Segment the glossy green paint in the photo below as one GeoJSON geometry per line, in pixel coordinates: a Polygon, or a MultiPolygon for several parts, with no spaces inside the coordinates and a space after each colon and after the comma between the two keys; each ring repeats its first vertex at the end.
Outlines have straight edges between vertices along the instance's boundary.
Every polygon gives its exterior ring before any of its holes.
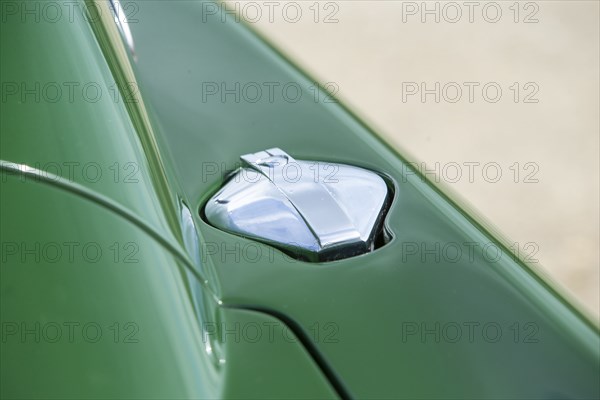
{"type": "Polygon", "coordinates": [[[265,397],[324,398],[338,395],[361,398],[599,398],[599,335],[595,328],[485,229],[439,191],[408,168],[401,158],[341,105],[324,101],[323,92],[315,102],[314,83],[245,27],[208,10],[208,3],[187,1],[137,2],[136,23],[131,23],[137,58],[130,69],[114,39],[114,26],[89,24],[83,17],[72,23],[38,24],[2,23],[2,82],[94,81],[109,89],[113,82],[127,83],[136,78],[144,104],[123,104],[106,95],[97,102],[23,102],[13,96],[2,102],[0,159],[34,167],[36,162],[96,161],[108,175],[110,165],[131,162],[139,166],[138,181],[74,179],[58,180],[35,178],[5,166],[2,184],[2,243],[97,242],[107,255],[98,263],[39,262],[2,252],[2,326],[8,322],[95,321],[103,326],[133,322],[139,326],[139,343],[114,343],[107,330],[99,343],[36,343],[13,335],[2,341],[2,397],[190,397],[265,397]],[[278,146],[297,158],[349,163],[382,172],[394,183],[395,199],[385,224],[393,236],[389,244],[371,254],[324,264],[293,261],[273,248],[222,232],[206,224],[199,215],[204,203],[222,183],[224,170],[236,167],[238,155],[278,146]],[[302,97],[294,102],[278,93],[273,101],[235,101],[234,95],[206,95],[208,87],[269,83],[300,85],[302,97]],[[495,262],[479,251],[458,261],[425,253],[412,254],[412,244],[430,249],[456,243],[491,244],[505,252],[495,262]],[[116,263],[110,244],[138,244],[137,264],[116,263]],[[247,330],[253,322],[263,329],[259,341],[247,330]],[[457,341],[451,329],[458,324],[463,334],[457,341]],[[440,333],[420,335],[438,324],[440,333]],[[495,341],[494,327],[500,326],[503,334],[495,341]],[[186,218],[184,203],[190,206],[192,218],[186,218]],[[272,339],[265,328],[275,323],[272,339]],[[471,340],[467,324],[477,329],[471,340]],[[46,43],[44,52],[32,43],[46,43]],[[482,326],[492,326],[484,336],[482,326]]]}
{"type": "Polygon", "coordinates": [[[0,192],[2,257],[0,271],[0,310],[2,331],[0,359],[0,398],[278,398],[287,397],[320,398],[337,396],[305,349],[284,325],[266,314],[220,308],[217,296],[207,287],[194,246],[194,227],[185,216],[185,207],[176,193],[176,184],[165,191],[160,154],[148,155],[154,139],[140,120],[139,107],[129,107],[112,96],[116,75],[85,16],[76,13],[74,20],[49,23],[22,22],[21,17],[3,20],[1,35],[2,83],[0,192]],[[12,84],[32,88],[72,82],[101,88],[103,95],[86,98],[64,95],[59,101],[49,102],[43,94],[10,95],[12,84]],[[261,337],[249,344],[221,330],[255,325],[272,327],[272,337],[261,337]]]}
{"type": "Polygon", "coordinates": [[[37,260],[30,254],[24,259],[8,255],[2,266],[2,322],[4,329],[2,347],[2,398],[202,398],[229,397],[278,398],[298,393],[307,398],[332,397],[331,391],[321,375],[315,372],[312,361],[295,341],[283,341],[283,335],[275,333],[272,343],[266,337],[248,347],[231,337],[222,345],[210,343],[217,337],[205,337],[202,328],[221,320],[228,326],[271,323],[281,331],[282,325],[265,316],[246,311],[226,310],[216,313],[213,301],[202,292],[197,281],[175,257],[137,227],[109,210],[50,185],[24,183],[14,175],[3,181],[2,210],[25,209],[27,213],[3,213],[3,226],[11,228],[7,236],[3,231],[3,242],[25,243],[32,249],[36,242],[50,249],[51,243],[58,243],[64,253],[57,263],[51,261],[56,258],[54,248],[37,260]],[[72,263],[65,255],[67,242],[73,243],[72,263]],[[295,376],[302,376],[310,385],[301,387],[295,376]],[[115,261],[114,243],[118,243],[122,250],[115,261]],[[59,326],[63,336],[56,339],[55,326],[59,326]],[[8,331],[17,323],[17,334],[8,331]],[[45,204],[53,204],[50,215],[45,204]],[[209,346],[215,350],[209,354],[206,350],[209,346]],[[81,251],[86,245],[90,251],[81,251]]]}

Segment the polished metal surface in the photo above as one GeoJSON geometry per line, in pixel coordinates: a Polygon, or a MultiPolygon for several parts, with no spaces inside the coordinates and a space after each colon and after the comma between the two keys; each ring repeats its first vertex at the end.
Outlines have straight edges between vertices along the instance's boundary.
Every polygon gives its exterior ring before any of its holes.
{"type": "Polygon", "coordinates": [[[326,261],[349,257],[373,250],[376,233],[381,226],[388,192],[386,184],[382,178],[374,172],[348,165],[296,160],[280,149],[275,148],[242,156],[243,167],[237,171],[221,190],[210,199],[205,208],[205,215],[211,224],[226,231],[265,242],[281,248],[297,258],[312,261],[326,261]]]}

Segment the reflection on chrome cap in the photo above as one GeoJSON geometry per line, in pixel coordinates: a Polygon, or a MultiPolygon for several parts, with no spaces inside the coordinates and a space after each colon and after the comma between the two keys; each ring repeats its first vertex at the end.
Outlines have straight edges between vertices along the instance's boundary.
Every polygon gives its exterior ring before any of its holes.
{"type": "Polygon", "coordinates": [[[312,161],[296,160],[280,149],[275,148],[241,156],[243,167],[210,199],[205,208],[205,214],[209,222],[216,227],[226,231],[273,245],[300,259],[311,261],[324,261],[340,259],[366,253],[373,249],[376,231],[381,227],[388,195],[387,185],[381,177],[373,172],[353,166],[312,161]]]}

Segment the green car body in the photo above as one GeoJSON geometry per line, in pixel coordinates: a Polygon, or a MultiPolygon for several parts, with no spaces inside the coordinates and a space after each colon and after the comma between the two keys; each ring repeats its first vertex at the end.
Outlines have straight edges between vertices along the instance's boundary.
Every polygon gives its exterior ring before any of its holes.
{"type": "Polygon", "coordinates": [[[1,126],[1,319],[0,398],[237,398],[600,398],[599,329],[566,301],[507,246],[419,173],[357,118],[253,32],[224,13],[213,13],[213,3],[190,1],[141,1],[128,3],[136,15],[130,26],[136,44],[133,55],[122,41],[107,2],[74,1],[60,19],[36,18],[45,2],[3,3],[0,41],[2,95],[1,126]],[[394,198],[385,221],[390,242],[369,254],[326,263],[296,261],[272,247],[218,230],[202,220],[202,207],[223,183],[226,171],[236,169],[239,155],[279,146],[296,158],[352,164],[380,172],[390,183],[394,198]],[[274,91],[252,102],[239,91],[271,85],[274,91]]]}

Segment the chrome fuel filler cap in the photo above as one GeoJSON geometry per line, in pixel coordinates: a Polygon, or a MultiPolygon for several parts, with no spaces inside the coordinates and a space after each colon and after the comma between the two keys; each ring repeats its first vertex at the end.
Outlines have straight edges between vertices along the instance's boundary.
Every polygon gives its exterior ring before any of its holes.
{"type": "Polygon", "coordinates": [[[382,231],[383,218],[387,209],[388,188],[384,180],[377,174],[362,168],[347,165],[301,160],[296,160],[279,148],[275,148],[241,156],[242,165],[207,203],[205,207],[205,216],[210,224],[225,231],[272,245],[299,259],[313,262],[335,260],[366,253],[374,249],[376,238],[382,231]]]}

